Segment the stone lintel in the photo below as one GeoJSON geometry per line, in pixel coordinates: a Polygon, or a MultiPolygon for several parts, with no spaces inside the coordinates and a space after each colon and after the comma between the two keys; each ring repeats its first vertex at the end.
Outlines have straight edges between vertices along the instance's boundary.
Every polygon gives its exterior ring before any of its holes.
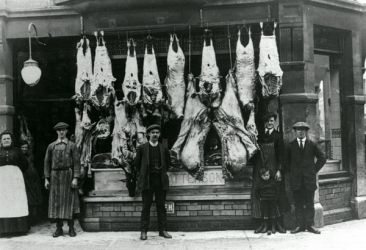
{"type": "Polygon", "coordinates": [[[347,102],[351,104],[360,105],[364,105],[365,103],[365,96],[363,95],[347,95],[346,98],[347,102]]]}
{"type": "Polygon", "coordinates": [[[313,93],[292,93],[288,94],[281,94],[280,97],[280,101],[282,104],[287,103],[316,103],[318,100],[318,95],[313,93]]]}
{"type": "Polygon", "coordinates": [[[0,115],[14,115],[15,113],[15,107],[10,105],[0,105],[0,115]]]}

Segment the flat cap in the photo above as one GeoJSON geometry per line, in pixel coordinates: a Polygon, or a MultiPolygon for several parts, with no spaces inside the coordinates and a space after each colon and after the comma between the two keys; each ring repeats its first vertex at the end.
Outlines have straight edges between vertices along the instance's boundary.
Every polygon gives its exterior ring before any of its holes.
{"type": "Polygon", "coordinates": [[[66,123],[64,122],[58,122],[53,128],[55,130],[62,129],[66,129],[70,126],[66,123]]]}
{"type": "Polygon", "coordinates": [[[307,130],[311,129],[310,128],[310,126],[305,122],[297,122],[293,125],[293,129],[302,129],[300,128],[307,130]]]}
{"type": "Polygon", "coordinates": [[[161,128],[160,125],[156,124],[152,124],[154,125],[150,125],[147,129],[146,131],[147,131],[148,134],[151,130],[155,129],[158,129],[160,132],[161,128]]]}

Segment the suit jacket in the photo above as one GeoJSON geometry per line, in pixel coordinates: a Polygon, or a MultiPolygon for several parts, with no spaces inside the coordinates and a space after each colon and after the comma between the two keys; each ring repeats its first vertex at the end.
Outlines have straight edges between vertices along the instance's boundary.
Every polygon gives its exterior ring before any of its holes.
{"type": "MultiPolygon", "coordinates": [[[[143,144],[139,147],[138,147],[136,156],[135,161],[135,165],[138,175],[137,188],[142,191],[150,189],[150,182],[149,178],[150,174],[149,157],[149,142],[143,144]]],[[[160,148],[161,162],[162,171],[161,174],[163,189],[168,191],[169,185],[169,181],[167,173],[170,163],[170,157],[169,150],[165,147],[159,142],[158,144],[160,148]]]]}
{"type": "Polygon", "coordinates": [[[298,144],[297,139],[293,140],[288,146],[286,154],[286,169],[290,174],[290,181],[292,190],[299,190],[302,184],[302,180],[304,181],[304,185],[307,190],[312,191],[317,189],[316,182],[316,173],[322,168],[326,161],[325,154],[321,150],[317,144],[307,138],[305,142],[304,149],[301,150],[298,144]]]}

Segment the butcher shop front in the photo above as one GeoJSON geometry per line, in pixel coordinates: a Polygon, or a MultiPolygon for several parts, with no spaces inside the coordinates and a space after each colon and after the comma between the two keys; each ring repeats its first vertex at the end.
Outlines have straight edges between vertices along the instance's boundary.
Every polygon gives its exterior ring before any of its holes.
{"type": "MultiPolygon", "coordinates": [[[[83,196],[80,223],[85,231],[140,230],[141,198],[135,191],[135,170],[133,162],[137,146],[147,141],[146,129],[149,125],[159,123],[162,128],[161,141],[171,150],[172,164],[169,171],[170,188],[167,197],[168,229],[186,231],[238,229],[253,228],[252,208],[253,170],[256,165],[257,137],[264,130],[263,115],[269,112],[277,113],[276,125],[287,143],[295,137],[291,126],[298,121],[305,121],[310,124],[309,137],[320,144],[327,156],[327,163],[319,174],[315,200],[316,206],[315,223],[317,227],[349,219],[366,217],[365,154],[363,107],[362,60],[365,55],[364,7],[353,1],[298,1],[254,0],[232,1],[202,0],[143,0],[139,1],[39,0],[32,6],[22,6],[19,1],[11,0],[0,6],[0,58],[5,58],[0,63],[0,129],[13,128],[19,137],[24,134],[33,139],[35,164],[41,176],[46,146],[56,138],[52,127],[58,120],[71,124],[69,135],[81,151],[81,161],[86,177],[80,192],[83,196]],[[32,55],[42,69],[42,77],[36,86],[26,86],[20,75],[23,63],[29,58],[27,28],[29,23],[35,23],[40,43],[32,42],[32,55]]],[[[286,227],[293,226],[294,215],[290,211],[285,214],[286,227]]],[[[152,213],[152,227],[157,228],[155,213],[152,213]]],[[[286,192],[291,203],[291,193],[286,185],[286,192]]]]}

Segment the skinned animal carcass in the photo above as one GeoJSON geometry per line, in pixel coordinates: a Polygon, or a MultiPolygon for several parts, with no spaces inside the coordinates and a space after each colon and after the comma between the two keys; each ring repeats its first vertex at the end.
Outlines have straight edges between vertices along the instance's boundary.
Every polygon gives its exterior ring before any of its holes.
{"type": "Polygon", "coordinates": [[[282,85],[282,78],[283,72],[280,67],[279,57],[277,48],[275,32],[274,30],[273,35],[263,35],[263,29],[259,46],[259,60],[258,69],[257,69],[259,77],[262,87],[262,94],[264,98],[272,96],[278,96],[280,89],[282,85]]]}
{"type": "Polygon", "coordinates": [[[203,149],[203,145],[211,126],[211,123],[208,117],[207,107],[201,103],[196,93],[194,82],[194,78],[191,73],[188,77],[188,85],[186,107],[185,106],[184,116],[178,138],[172,148],[172,151],[177,154],[184,168],[197,179],[203,179],[203,159],[201,159],[203,149]]]}
{"type": "Polygon", "coordinates": [[[94,71],[93,69],[94,75],[94,83],[95,89],[92,93],[93,97],[93,102],[97,105],[103,107],[109,107],[111,99],[111,97],[114,93],[113,83],[116,79],[114,77],[112,73],[112,66],[105,43],[102,32],[102,36],[99,40],[97,36],[97,45],[95,50],[94,71]]]}
{"type": "Polygon", "coordinates": [[[221,139],[223,160],[223,173],[225,178],[231,178],[240,171],[247,165],[247,161],[254,155],[258,148],[255,142],[255,139],[252,134],[247,131],[244,126],[244,122],[241,115],[239,103],[235,94],[235,81],[232,72],[230,71],[226,78],[227,83],[225,95],[219,108],[214,111],[216,119],[213,123],[218,135],[221,139]]]}
{"type": "Polygon", "coordinates": [[[249,38],[248,44],[244,47],[241,42],[241,32],[239,29],[238,33],[238,37],[236,51],[236,69],[235,74],[237,82],[237,88],[238,92],[239,100],[243,106],[243,107],[247,107],[248,104],[253,102],[255,93],[255,74],[254,53],[254,49],[251,37],[250,31],[248,32],[249,38]]]}
{"type": "MultiPolygon", "coordinates": [[[[82,128],[82,137],[81,135],[79,139],[79,134],[76,138],[76,143],[77,147],[81,150],[80,159],[81,166],[86,167],[91,163],[92,147],[92,131],[94,124],[93,125],[89,116],[88,111],[91,107],[86,103],[84,103],[84,105],[81,118],[80,127],[82,128]]],[[[76,119],[80,119],[77,114],[76,119]]],[[[76,122],[77,126],[78,124],[78,120],[76,122]]]]}
{"type": "Polygon", "coordinates": [[[158,72],[157,64],[154,49],[152,44],[151,53],[150,55],[146,45],[145,50],[143,68],[143,94],[142,99],[145,107],[146,115],[144,111],[144,116],[149,114],[154,115],[161,116],[159,109],[159,105],[163,100],[163,94],[159,77],[158,72]]]}
{"type": "Polygon", "coordinates": [[[131,173],[132,169],[132,165],[136,154],[136,150],[138,146],[146,142],[146,130],[141,121],[140,116],[136,109],[132,109],[132,113],[127,113],[125,103],[117,100],[117,97],[114,104],[115,106],[115,114],[113,135],[112,146],[112,159],[119,165],[123,167],[126,172],[131,173]]]}
{"type": "Polygon", "coordinates": [[[123,100],[132,106],[137,104],[139,102],[141,94],[141,84],[138,79],[138,69],[136,53],[136,46],[135,42],[131,39],[130,38],[127,42],[127,56],[126,63],[124,80],[122,86],[122,90],[124,94],[124,98],[123,100]]]}
{"type": "Polygon", "coordinates": [[[216,63],[216,58],[215,51],[213,45],[212,39],[210,37],[209,41],[204,40],[202,55],[201,74],[199,78],[199,95],[202,103],[209,107],[216,108],[220,106],[221,102],[221,93],[220,80],[219,69],[216,63]]]}
{"type": "Polygon", "coordinates": [[[185,92],[184,70],[185,62],[185,58],[182,50],[179,44],[179,40],[175,34],[170,36],[170,43],[168,51],[167,60],[168,71],[167,72],[167,76],[165,80],[165,84],[167,91],[169,105],[177,117],[177,118],[181,118],[183,115],[185,92]],[[173,45],[174,41],[176,46],[176,51],[174,50],[173,45]]]}
{"type": "Polygon", "coordinates": [[[95,89],[93,78],[92,63],[92,59],[89,39],[85,38],[81,38],[79,43],[77,43],[77,74],[75,82],[75,95],[79,98],[81,97],[85,99],[90,97],[90,95],[95,89]],[[85,53],[83,52],[85,48],[85,53]]]}

